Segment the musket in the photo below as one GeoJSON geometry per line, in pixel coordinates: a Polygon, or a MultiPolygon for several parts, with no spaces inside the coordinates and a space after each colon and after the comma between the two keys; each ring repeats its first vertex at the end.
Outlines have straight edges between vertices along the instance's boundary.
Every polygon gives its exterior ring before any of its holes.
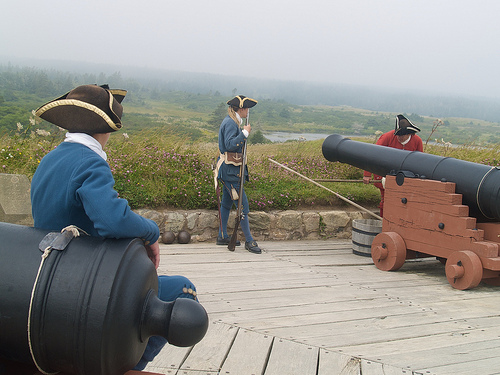
{"type": "MultiPolygon", "coordinates": [[[[242,196],[244,191],[243,188],[245,177],[246,158],[247,148],[247,140],[245,140],[243,147],[242,159],[242,163],[240,167],[240,182],[238,198],[237,214],[236,216],[234,229],[230,240],[227,248],[231,251],[235,250],[237,239],[237,234],[240,222],[242,219],[242,196]]],[[[249,110],[246,118],[246,125],[250,124],[249,123],[249,110]]]]}

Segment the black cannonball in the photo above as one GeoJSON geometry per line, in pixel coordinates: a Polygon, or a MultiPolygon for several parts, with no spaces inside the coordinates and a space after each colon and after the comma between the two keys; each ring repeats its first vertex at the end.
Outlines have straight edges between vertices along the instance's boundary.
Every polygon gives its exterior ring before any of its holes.
{"type": "Polygon", "coordinates": [[[177,239],[178,237],[178,243],[181,244],[186,244],[190,242],[191,236],[187,231],[180,231],[178,234],[177,239]]]}
{"type": "Polygon", "coordinates": [[[175,235],[172,231],[166,231],[162,236],[162,242],[166,244],[172,244],[175,240],[176,236],[175,235]]]}

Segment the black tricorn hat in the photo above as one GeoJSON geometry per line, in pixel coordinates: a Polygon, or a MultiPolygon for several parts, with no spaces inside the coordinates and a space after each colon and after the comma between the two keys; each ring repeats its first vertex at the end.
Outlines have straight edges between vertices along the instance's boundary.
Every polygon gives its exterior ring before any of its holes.
{"type": "Polygon", "coordinates": [[[227,104],[233,107],[240,108],[251,108],[255,106],[258,102],[257,100],[246,97],[242,95],[238,95],[232,99],[227,102],[227,104]]]}
{"type": "Polygon", "coordinates": [[[408,119],[404,116],[405,115],[400,114],[396,116],[396,118],[395,135],[400,135],[413,134],[420,131],[420,129],[416,126],[408,119]]]}
{"type": "Polygon", "coordinates": [[[122,127],[121,120],[123,109],[121,103],[127,92],[126,90],[116,89],[109,89],[108,85],[99,86],[95,85],[83,85],[75,88],[64,95],[45,104],[36,110],[35,115],[62,128],[66,129],[70,132],[78,132],[90,134],[114,132],[122,127]]]}

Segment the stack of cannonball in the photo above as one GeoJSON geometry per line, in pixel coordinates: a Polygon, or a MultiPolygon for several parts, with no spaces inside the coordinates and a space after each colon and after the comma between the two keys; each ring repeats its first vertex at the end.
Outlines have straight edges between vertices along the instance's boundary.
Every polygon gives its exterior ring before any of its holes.
{"type": "Polygon", "coordinates": [[[161,238],[163,243],[166,244],[171,244],[175,242],[175,241],[177,237],[177,242],[180,244],[186,244],[190,242],[191,236],[189,232],[185,231],[180,231],[177,235],[173,232],[171,231],[167,231],[162,234],[161,238]]]}

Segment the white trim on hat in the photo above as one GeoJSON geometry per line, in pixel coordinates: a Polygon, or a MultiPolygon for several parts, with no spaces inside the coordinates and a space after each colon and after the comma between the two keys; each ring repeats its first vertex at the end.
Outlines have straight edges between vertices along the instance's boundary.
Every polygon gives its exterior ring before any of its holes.
{"type": "MultiPolygon", "coordinates": [[[[73,105],[79,107],[92,111],[98,115],[115,131],[121,129],[113,121],[104,111],[97,107],[93,105],[79,100],[73,99],[61,99],[50,102],[45,105],[41,107],[36,111],[35,115],[41,117],[42,114],[51,109],[61,106],[73,105]]],[[[110,101],[112,102],[113,97],[114,96],[110,95],[110,101]]]]}

